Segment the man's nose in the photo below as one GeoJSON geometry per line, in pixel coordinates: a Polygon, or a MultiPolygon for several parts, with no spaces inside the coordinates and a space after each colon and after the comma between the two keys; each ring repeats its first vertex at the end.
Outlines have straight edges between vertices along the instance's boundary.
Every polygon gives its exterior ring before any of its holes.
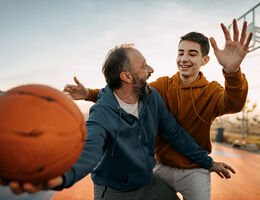
{"type": "Polygon", "coordinates": [[[154,69],[150,66],[148,64],[148,71],[150,74],[154,72],[154,69]]]}

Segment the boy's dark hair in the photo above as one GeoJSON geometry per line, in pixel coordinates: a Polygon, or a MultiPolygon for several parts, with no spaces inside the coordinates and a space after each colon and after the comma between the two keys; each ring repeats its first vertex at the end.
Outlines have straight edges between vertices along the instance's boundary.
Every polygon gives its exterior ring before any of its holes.
{"type": "Polygon", "coordinates": [[[202,55],[203,57],[208,55],[210,47],[208,38],[202,34],[197,32],[191,32],[181,37],[181,39],[179,43],[179,45],[182,41],[187,40],[196,42],[200,44],[202,55]]]}
{"type": "Polygon", "coordinates": [[[128,50],[133,48],[133,44],[123,44],[123,45],[115,47],[108,52],[105,62],[103,65],[102,71],[105,77],[106,81],[108,85],[111,89],[117,89],[121,87],[121,80],[120,76],[121,72],[126,71],[132,71],[131,69],[130,62],[129,58],[127,54],[128,50]]]}

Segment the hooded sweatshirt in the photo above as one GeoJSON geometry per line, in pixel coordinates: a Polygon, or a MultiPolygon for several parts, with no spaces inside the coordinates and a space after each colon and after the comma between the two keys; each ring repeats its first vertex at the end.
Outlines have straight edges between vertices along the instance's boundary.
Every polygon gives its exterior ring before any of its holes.
{"type": "MultiPolygon", "coordinates": [[[[225,90],[217,81],[210,82],[206,79],[202,72],[200,72],[196,80],[188,85],[184,86],[180,78],[179,72],[170,78],[168,77],[163,77],[158,79],[154,82],[150,83],[150,86],[157,89],[162,96],[168,108],[183,128],[196,140],[199,145],[210,153],[212,150],[210,135],[210,127],[217,116],[233,113],[241,111],[246,101],[248,89],[247,81],[244,74],[243,75],[240,70],[234,74],[228,74],[223,71],[223,73],[225,80],[225,90]]],[[[165,140],[159,135],[158,135],[155,148],[156,158],[160,163],[173,167],[180,168],[195,168],[199,166],[181,154],[165,140]]]]}
{"type": "Polygon", "coordinates": [[[76,163],[68,172],[64,174],[64,185],[61,187],[69,187],[92,171],[92,179],[94,183],[120,190],[132,190],[137,189],[147,184],[151,181],[153,174],[153,169],[156,162],[154,156],[154,148],[157,132],[160,129],[161,136],[179,151],[203,167],[207,169],[212,166],[212,158],[208,156],[208,152],[200,147],[190,135],[178,124],[173,116],[168,110],[164,103],[163,99],[155,89],[151,89],[152,91],[148,97],[140,99],[138,104],[139,118],[125,112],[119,105],[111,89],[108,86],[100,91],[97,102],[90,110],[90,114],[87,123],[87,139],[82,154],[76,163]]]}

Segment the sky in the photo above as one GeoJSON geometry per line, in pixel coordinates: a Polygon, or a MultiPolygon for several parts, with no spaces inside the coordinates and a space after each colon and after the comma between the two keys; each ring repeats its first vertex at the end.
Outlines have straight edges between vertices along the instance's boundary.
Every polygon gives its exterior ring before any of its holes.
{"type": "MultiPolygon", "coordinates": [[[[226,25],[231,24],[233,18],[238,18],[260,2],[257,0],[225,0],[219,1],[189,0],[87,0],[0,0],[0,90],[7,90],[22,84],[45,84],[61,90],[67,83],[72,84],[74,75],[88,88],[102,88],[106,85],[101,69],[107,52],[112,48],[123,43],[134,43],[136,48],[142,52],[146,59],[148,64],[154,68],[154,73],[148,81],[152,81],[162,76],[171,76],[177,72],[176,60],[178,43],[181,36],[193,30],[215,38],[220,48],[224,47],[224,37],[220,25],[221,21],[226,25]]],[[[249,99],[253,102],[258,102],[260,108],[260,68],[258,64],[260,60],[260,48],[248,54],[241,65],[242,72],[246,74],[249,84],[249,99]]],[[[211,47],[210,54],[210,62],[205,66],[201,70],[209,81],[217,80],[222,86],[224,82],[222,68],[218,63],[211,47]]],[[[91,104],[83,101],[76,102],[85,113],[91,104]]],[[[260,5],[255,12],[256,26],[260,26],[260,5]]],[[[248,23],[252,22],[252,14],[247,17],[248,23]]]]}

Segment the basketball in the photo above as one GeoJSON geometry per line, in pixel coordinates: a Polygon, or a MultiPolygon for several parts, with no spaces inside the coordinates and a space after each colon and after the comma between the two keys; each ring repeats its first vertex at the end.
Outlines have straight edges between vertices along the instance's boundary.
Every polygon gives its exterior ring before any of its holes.
{"type": "Polygon", "coordinates": [[[71,168],[80,155],[83,148],[86,136],[86,130],[85,121],[83,115],[75,103],[67,96],[61,92],[53,88],[42,85],[24,85],[9,90],[0,97],[0,177],[9,180],[22,182],[43,183],[47,180],[61,175],[71,168]]]}

